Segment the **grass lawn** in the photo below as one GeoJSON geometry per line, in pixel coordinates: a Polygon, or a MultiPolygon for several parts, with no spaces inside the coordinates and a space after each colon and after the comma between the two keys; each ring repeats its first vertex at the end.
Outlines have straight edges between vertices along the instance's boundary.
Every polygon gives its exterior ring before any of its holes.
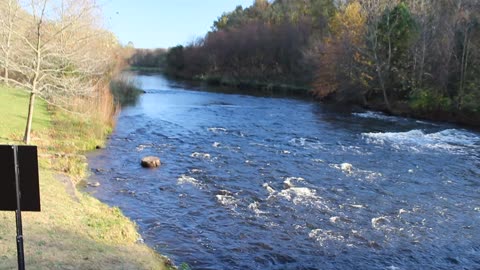
{"type": "MultiPolygon", "coordinates": [[[[39,146],[40,182],[42,213],[23,213],[24,237],[27,269],[168,269],[165,259],[143,244],[137,244],[139,236],[133,223],[124,216],[119,209],[107,206],[87,194],[77,191],[71,179],[80,172],[70,171],[68,168],[77,166],[84,169],[85,160],[81,158],[71,160],[65,164],[56,160],[64,158],[54,154],[68,150],[81,156],[81,151],[92,143],[82,143],[84,137],[89,135],[76,134],[78,130],[70,127],[74,125],[83,130],[89,125],[89,121],[79,121],[73,116],[58,116],[54,113],[50,113],[43,101],[37,100],[34,114],[32,143],[39,146]],[[75,138],[73,146],[65,147],[71,138],[75,138]],[[67,169],[59,170],[58,164],[63,164],[67,169]]],[[[28,105],[28,95],[21,91],[0,86],[0,143],[19,143],[22,139],[28,105]]],[[[17,264],[15,235],[15,212],[0,212],[0,269],[15,269],[17,264]]]]}
{"type": "MultiPolygon", "coordinates": [[[[4,86],[0,85],[0,142],[6,143],[4,142],[15,140],[22,140],[26,124],[26,118],[28,110],[28,106],[29,96],[27,92],[16,89],[8,88],[4,86]]],[[[33,134],[44,132],[51,128],[51,123],[49,114],[45,103],[37,99],[37,105],[34,111],[34,115],[32,127],[33,134]]]]}

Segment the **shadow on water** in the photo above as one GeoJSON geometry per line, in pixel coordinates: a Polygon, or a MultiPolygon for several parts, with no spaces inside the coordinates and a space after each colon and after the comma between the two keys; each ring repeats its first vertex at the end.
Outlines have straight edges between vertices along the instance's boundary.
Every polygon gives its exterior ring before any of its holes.
{"type": "Polygon", "coordinates": [[[260,89],[246,86],[242,87],[235,87],[223,85],[213,85],[203,81],[195,80],[190,80],[174,78],[169,78],[157,73],[141,72],[130,72],[130,74],[140,76],[142,77],[142,81],[149,81],[148,85],[156,80],[160,76],[168,80],[168,88],[173,89],[187,89],[190,91],[196,91],[227,94],[240,95],[246,95],[258,97],[273,98],[295,98],[310,101],[314,100],[310,93],[306,90],[294,90],[280,87],[267,89],[266,88],[260,89]]]}

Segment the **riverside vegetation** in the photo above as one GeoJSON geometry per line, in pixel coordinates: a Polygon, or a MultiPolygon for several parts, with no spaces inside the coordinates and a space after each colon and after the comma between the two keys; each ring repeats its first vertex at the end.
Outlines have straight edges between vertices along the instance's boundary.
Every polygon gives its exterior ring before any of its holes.
{"type": "Polygon", "coordinates": [[[348,103],[402,115],[480,125],[480,2],[476,0],[354,0],[302,0],[255,0],[251,6],[245,8],[238,6],[235,10],[222,14],[214,23],[210,32],[185,46],[181,45],[165,50],[138,50],[130,60],[131,66],[157,67],[176,77],[204,80],[209,83],[230,85],[247,88],[282,90],[287,89],[308,90],[319,99],[341,104],[348,103]]]}
{"type": "MultiPolygon", "coordinates": [[[[93,118],[83,118],[51,108],[44,102],[39,102],[33,122],[33,132],[32,141],[39,146],[40,181],[42,213],[24,213],[24,228],[26,259],[27,267],[38,269],[169,269],[165,265],[166,260],[144,245],[138,243],[139,235],[134,224],[123,215],[118,208],[109,207],[88,195],[76,189],[75,184],[85,177],[87,167],[84,152],[93,149],[102,142],[109,129],[93,118]]],[[[0,113],[2,117],[0,124],[0,143],[21,143],[23,126],[20,121],[27,116],[28,95],[22,91],[0,86],[0,113]]],[[[15,218],[12,212],[0,212],[0,269],[16,268],[15,218]]]]}
{"type": "MultiPolygon", "coordinates": [[[[112,84],[116,97],[110,91],[110,82],[123,67],[123,60],[129,52],[121,47],[115,37],[98,24],[98,8],[92,0],[33,1],[24,7],[16,0],[0,0],[0,72],[2,81],[0,87],[0,144],[32,143],[38,146],[39,154],[40,186],[42,213],[24,213],[24,225],[26,264],[28,268],[41,269],[171,269],[171,263],[143,244],[134,223],[125,217],[118,208],[105,205],[77,188],[88,175],[88,166],[84,154],[102,144],[114,125],[114,119],[119,109],[118,103],[128,100],[138,92],[127,80],[115,80],[112,84]],[[119,92],[129,97],[120,97],[119,92]]],[[[0,269],[10,269],[16,266],[15,218],[12,212],[0,212],[0,269]]]]}

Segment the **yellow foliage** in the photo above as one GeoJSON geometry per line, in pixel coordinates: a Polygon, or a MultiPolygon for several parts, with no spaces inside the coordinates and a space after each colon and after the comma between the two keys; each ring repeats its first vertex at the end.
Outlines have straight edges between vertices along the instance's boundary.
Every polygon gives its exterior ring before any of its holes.
{"type": "Polygon", "coordinates": [[[356,74],[352,62],[363,65],[367,62],[365,58],[357,49],[364,47],[364,40],[366,29],[366,16],[363,11],[361,4],[356,0],[343,7],[334,15],[329,23],[329,26],[332,32],[332,36],[324,40],[324,44],[320,62],[321,66],[317,72],[317,77],[314,83],[314,88],[313,93],[319,98],[324,98],[339,90],[341,84],[338,78],[345,76],[354,81],[358,81],[363,85],[367,85],[370,78],[367,76],[356,74]],[[348,53],[354,47],[353,54],[348,53]],[[349,60],[353,58],[353,61],[349,60]]]}
{"type": "Polygon", "coordinates": [[[354,45],[360,45],[362,41],[365,34],[366,16],[363,11],[361,4],[357,1],[353,1],[346,6],[339,12],[333,17],[330,23],[330,28],[335,37],[340,38],[349,38],[354,45]]]}

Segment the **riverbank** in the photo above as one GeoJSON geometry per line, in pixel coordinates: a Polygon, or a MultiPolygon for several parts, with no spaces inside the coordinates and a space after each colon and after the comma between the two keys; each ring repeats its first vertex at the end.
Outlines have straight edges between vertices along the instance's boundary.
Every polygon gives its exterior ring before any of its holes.
{"type": "MultiPolygon", "coordinates": [[[[403,102],[399,101],[391,104],[391,111],[387,110],[385,106],[382,102],[374,102],[367,105],[362,105],[361,107],[368,110],[374,111],[381,112],[387,115],[404,117],[416,119],[454,124],[465,126],[476,130],[480,130],[480,116],[477,112],[477,114],[456,111],[436,110],[416,110],[411,107],[408,102],[403,102]]],[[[334,104],[336,102],[330,101],[334,104]]]]}
{"type": "MultiPolygon", "coordinates": [[[[470,113],[437,109],[435,110],[431,109],[413,108],[412,104],[419,103],[414,100],[410,101],[391,101],[391,111],[388,111],[382,100],[371,101],[366,104],[339,101],[334,96],[326,99],[317,101],[338,106],[357,106],[364,109],[380,112],[393,116],[407,117],[422,120],[427,120],[439,122],[443,122],[462,125],[476,129],[480,129],[480,113],[470,113]]],[[[246,93],[256,95],[260,94],[269,95],[277,95],[309,96],[315,98],[311,89],[306,86],[302,86],[272,82],[265,82],[252,80],[236,79],[212,76],[197,76],[192,78],[188,77],[168,74],[160,71],[151,71],[143,70],[142,72],[156,74],[162,74],[173,79],[185,81],[193,81],[203,83],[208,86],[219,87],[231,87],[246,93]]]]}
{"type": "Polygon", "coordinates": [[[250,89],[254,89],[259,90],[263,92],[267,92],[287,94],[297,95],[299,94],[303,95],[307,95],[309,91],[309,88],[305,86],[301,86],[283,83],[272,82],[253,80],[243,79],[229,78],[218,76],[197,76],[191,79],[207,83],[208,85],[215,86],[225,86],[234,87],[243,90],[250,89]]]}
{"type": "MultiPolygon", "coordinates": [[[[56,110],[47,109],[47,104],[39,100],[36,105],[33,124],[32,143],[38,146],[42,213],[23,213],[26,260],[26,268],[45,269],[171,269],[169,260],[159,255],[142,243],[134,223],[125,217],[118,208],[108,206],[76,188],[76,184],[87,175],[87,164],[83,154],[101,144],[108,129],[95,127],[99,124],[92,120],[84,120],[82,116],[69,114],[56,110]]],[[[0,144],[21,144],[28,100],[27,94],[19,90],[0,86],[0,144]]],[[[17,263],[15,235],[15,220],[13,212],[0,212],[0,269],[14,269],[17,263]]]]}
{"type": "Polygon", "coordinates": [[[228,87],[236,89],[249,94],[263,94],[267,95],[269,94],[273,95],[277,94],[299,96],[311,96],[310,89],[306,86],[283,83],[234,78],[217,76],[208,76],[206,75],[190,77],[177,74],[171,74],[162,69],[135,67],[130,67],[126,70],[147,74],[161,74],[169,78],[176,80],[188,82],[194,82],[204,84],[207,86],[216,87],[228,87]]]}

